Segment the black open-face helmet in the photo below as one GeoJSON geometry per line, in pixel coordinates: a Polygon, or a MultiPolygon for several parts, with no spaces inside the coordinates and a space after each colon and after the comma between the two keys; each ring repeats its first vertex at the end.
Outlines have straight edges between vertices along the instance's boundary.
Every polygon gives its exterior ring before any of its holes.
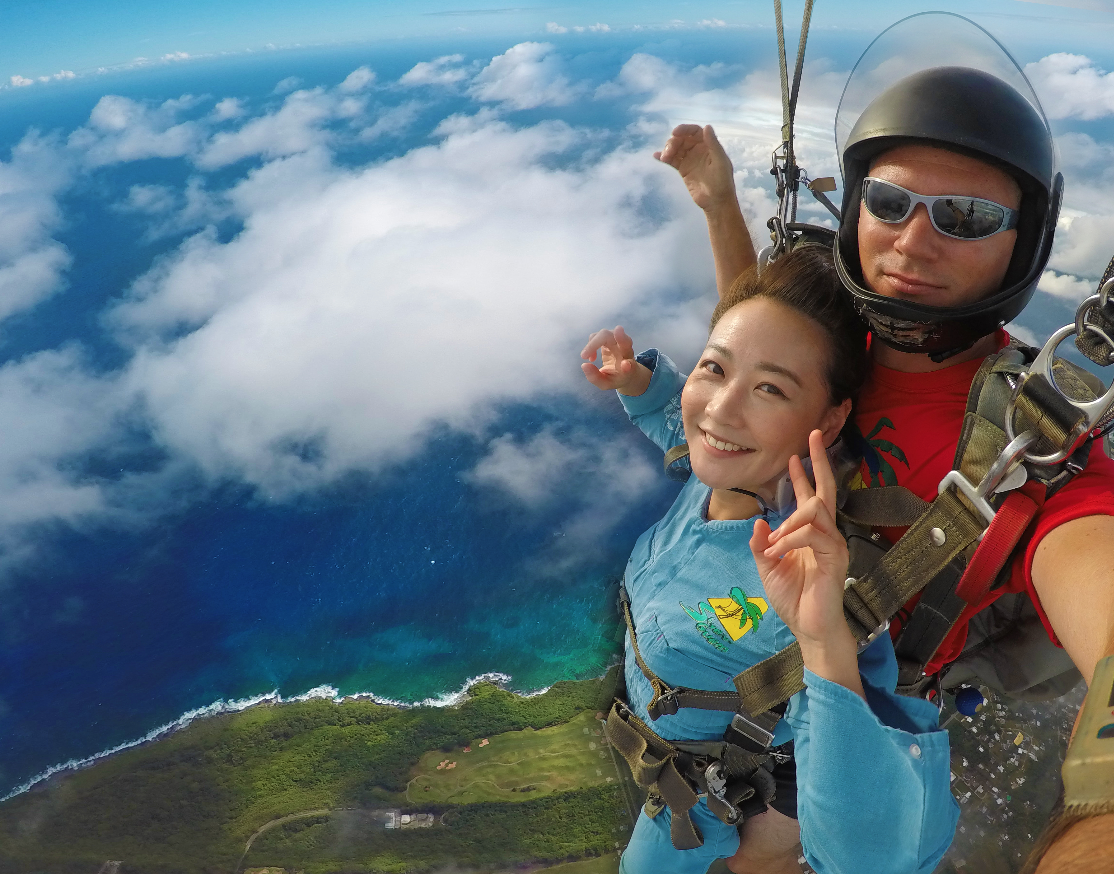
{"type": "Polygon", "coordinates": [[[995,39],[969,20],[947,13],[923,13],[897,23],[874,41],[857,63],[844,90],[837,113],[836,136],[844,183],[840,229],[836,244],[836,267],[858,310],[877,338],[902,351],[925,353],[940,361],[961,351],[1016,317],[1031,299],[1049,256],[1063,189],[1052,137],[1040,103],[1017,63],[995,39]],[[857,231],[864,179],[874,158],[897,146],[912,143],[936,146],[978,158],[1005,171],[1018,182],[1022,195],[1012,259],[1001,288],[978,302],[960,307],[936,307],[882,296],[865,287],[860,266],[857,231]]]}

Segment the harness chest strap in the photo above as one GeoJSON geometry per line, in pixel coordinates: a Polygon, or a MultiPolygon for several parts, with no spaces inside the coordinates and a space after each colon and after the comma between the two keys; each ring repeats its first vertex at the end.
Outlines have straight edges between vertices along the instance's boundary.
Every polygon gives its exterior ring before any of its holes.
{"type": "MultiPolygon", "coordinates": [[[[1065,462],[1052,465],[1027,464],[1022,472],[1029,481],[1006,493],[972,556],[965,553],[955,563],[951,574],[933,580],[926,588],[894,645],[899,663],[899,691],[919,694],[928,680],[923,671],[968,606],[980,604],[994,585],[1005,582],[1001,577],[1008,562],[1044,501],[1086,464],[1091,442],[1085,439],[1065,462]]],[[[1041,454],[1072,447],[1086,431],[1086,422],[1079,410],[1050,385],[1042,375],[1030,376],[1018,398],[1016,413],[1009,409],[1015,387],[1035,355],[1034,351],[1012,345],[984,362],[973,380],[953,466],[968,483],[981,481],[1002,455],[1010,439],[1005,428],[1006,418],[1013,414],[1018,433],[1031,432],[1035,439],[1030,451],[1041,454]]],[[[1090,399],[1101,393],[1102,387],[1092,376],[1062,361],[1054,362],[1053,378],[1075,398],[1090,399]]]]}
{"type": "Polygon", "coordinates": [[[630,609],[630,599],[624,584],[620,583],[619,603],[631,642],[637,665],[654,690],[654,695],[647,708],[652,720],[664,715],[675,715],[679,708],[693,708],[718,711],[735,712],[739,709],[739,697],[735,692],[698,690],[685,687],[671,687],[651,670],[642,658],[637,642],[637,637],[630,609]]]}

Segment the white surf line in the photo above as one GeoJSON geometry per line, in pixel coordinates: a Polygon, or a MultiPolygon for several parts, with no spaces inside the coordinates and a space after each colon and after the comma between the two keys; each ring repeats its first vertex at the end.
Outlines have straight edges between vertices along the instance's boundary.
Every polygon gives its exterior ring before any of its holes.
{"type": "Polygon", "coordinates": [[[455,707],[467,700],[467,690],[480,682],[487,682],[525,698],[538,696],[549,690],[552,686],[526,692],[518,692],[507,687],[513,677],[504,673],[490,672],[467,679],[460,690],[425,699],[419,702],[406,702],[381,696],[371,692],[359,692],[341,696],[336,688],[330,685],[320,685],[298,695],[284,698],[277,690],[251,697],[231,700],[221,699],[208,705],[188,711],[176,719],[154,729],[137,739],[127,741],[86,757],[70,759],[62,763],[53,765],[14,788],[0,799],[0,804],[26,792],[57,774],[83,769],[120,752],[146,744],[183,729],[196,720],[231,713],[236,713],[261,704],[275,704],[299,702],[317,699],[331,700],[339,704],[345,701],[370,700],[374,703],[406,709],[418,707],[455,707]]]}

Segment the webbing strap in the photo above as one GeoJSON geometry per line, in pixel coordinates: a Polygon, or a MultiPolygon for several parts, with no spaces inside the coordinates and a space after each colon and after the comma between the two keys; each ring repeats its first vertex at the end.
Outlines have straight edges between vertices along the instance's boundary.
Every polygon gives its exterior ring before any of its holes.
{"type": "Polygon", "coordinates": [[[620,585],[620,601],[622,613],[630,638],[637,665],[652,687],[655,694],[647,706],[650,717],[655,720],[662,715],[673,715],[681,708],[694,708],[735,713],[739,708],[739,695],[734,692],[690,689],[686,687],[672,687],[654,673],[644,661],[637,644],[637,637],[630,609],[630,601],[624,585],[620,585]]]}
{"type": "Polygon", "coordinates": [[[850,490],[838,512],[849,522],[866,528],[883,527],[906,527],[911,525],[927,511],[929,504],[910,490],[902,486],[886,486],[877,488],[850,490]]]}
{"type": "Polygon", "coordinates": [[[975,542],[985,527],[984,518],[950,487],[936,498],[928,510],[863,578],[845,591],[844,606],[856,637],[862,640],[883,622],[887,621],[913,596],[975,542]]]}
{"type": "Polygon", "coordinates": [[[803,674],[803,661],[798,643],[795,641],[784,649],[735,676],[733,680],[743,707],[750,713],[762,713],[789,699],[804,687],[803,674]]]}
{"type": "Polygon", "coordinates": [[[1011,492],[998,510],[983,539],[977,548],[955,590],[957,595],[971,606],[982,600],[1015,548],[1039,508],[1039,502],[1021,490],[1011,492]]]}
{"type": "Polygon", "coordinates": [[[673,463],[689,454],[689,449],[687,443],[682,443],[667,450],[664,456],[664,466],[667,470],[673,463]]]}
{"type": "Polygon", "coordinates": [[[692,821],[689,812],[702,794],[709,808],[723,823],[736,824],[742,816],[762,812],[773,796],[774,786],[772,777],[762,766],[768,757],[749,753],[738,747],[721,742],[713,744],[665,741],[636,716],[621,701],[615,701],[605,723],[605,737],[629,765],[635,783],[649,792],[645,811],[651,818],[660,812],[662,802],[671,809],[671,839],[676,849],[692,849],[703,845],[702,833],[692,821]],[[714,761],[719,761],[728,780],[720,798],[711,790],[703,769],[714,761]]]}
{"type": "Polygon", "coordinates": [[[1025,383],[1016,401],[1016,418],[1013,432],[1019,434],[1029,430],[1036,430],[1042,437],[1031,451],[1035,456],[1053,453],[1065,446],[1072,445],[1085,433],[1087,424],[1086,414],[1068,401],[1042,374],[1033,373],[1025,383]]]}

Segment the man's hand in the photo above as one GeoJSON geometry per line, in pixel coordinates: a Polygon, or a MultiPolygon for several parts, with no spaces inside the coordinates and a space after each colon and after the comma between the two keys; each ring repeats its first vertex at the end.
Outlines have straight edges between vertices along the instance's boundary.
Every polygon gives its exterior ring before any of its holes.
{"type": "Polygon", "coordinates": [[[674,167],[680,174],[694,202],[702,209],[707,211],[736,203],[732,164],[710,125],[702,127],[692,124],[682,124],[675,128],[661,151],[653,153],[655,158],[674,167]]]}
{"type": "Polygon", "coordinates": [[[857,665],[857,643],[846,622],[843,610],[843,594],[848,565],[847,544],[835,525],[836,501],[836,484],[819,429],[810,434],[809,444],[816,485],[815,492],[798,457],[791,457],[789,467],[797,504],[797,510],[773,533],[764,519],[756,522],[750,546],[768,598],[775,611],[797,638],[805,665],[816,674],[844,686],[862,697],[864,693],[857,665]]]}
{"type": "Polygon", "coordinates": [[[742,214],[735,191],[732,165],[711,126],[679,125],[660,152],[655,152],[654,157],[678,170],[693,200],[705,213],[716,271],[717,291],[722,298],[738,276],[756,264],[756,253],[742,214]]]}
{"type": "Polygon", "coordinates": [[[617,326],[613,331],[605,329],[592,333],[580,356],[586,361],[580,366],[588,381],[602,390],[617,390],[623,395],[636,396],[644,393],[653,374],[650,370],[635,360],[632,341],[621,326],[617,326]],[[598,352],[601,357],[600,367],[594,364],[598,352]]]}

